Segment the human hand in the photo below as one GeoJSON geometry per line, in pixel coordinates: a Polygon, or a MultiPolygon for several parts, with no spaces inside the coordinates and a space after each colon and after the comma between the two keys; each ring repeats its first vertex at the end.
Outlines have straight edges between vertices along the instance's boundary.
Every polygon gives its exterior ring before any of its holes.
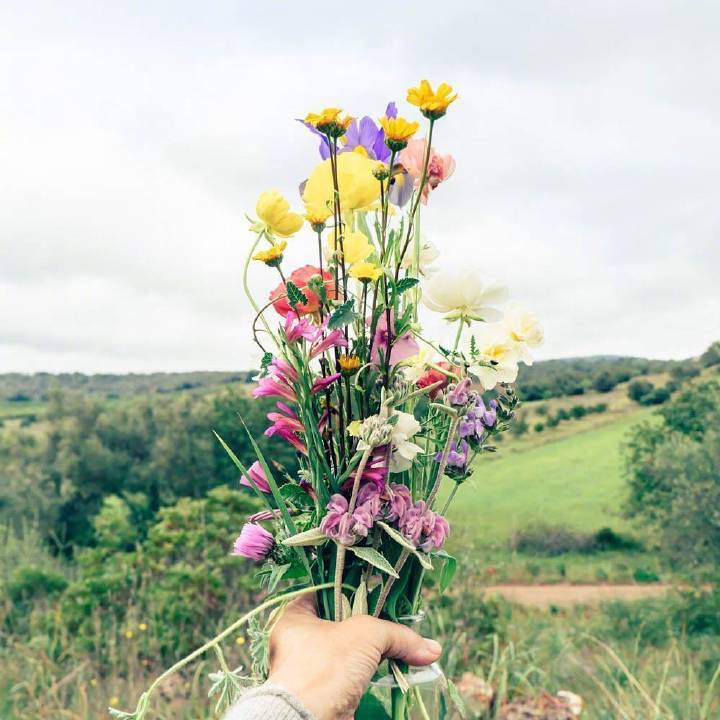
{"type": "Polygon", "coordinates": [[[441,647],[436,641],[423,638],[405,626],[364,615],[352,617],[340,623],[318,619],[314,596],[307,595],[289,604],[273,629],[270,640],[270,670],[268,682],[280,685],[297,697],[318,720],[351,720],[360,700],[379,664],[384,657],[394,658],[415,666],[426,666],[437,660],[441,653],[441,647]]]}

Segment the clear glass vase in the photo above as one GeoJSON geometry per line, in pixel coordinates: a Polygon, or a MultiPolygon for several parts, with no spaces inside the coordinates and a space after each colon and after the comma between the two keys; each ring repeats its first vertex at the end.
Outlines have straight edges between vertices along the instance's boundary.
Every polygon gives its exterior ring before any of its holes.
{"type": "MultiPolygon", "coordinates": [[[[424,667],[414,667],[398,662],[395,669],[402,674],[402,682],[399,682],[388,661],[384,661],[381,665],[362,699],[354,720],[433,720],[437,720],[441,715],[442,692],[446,685],[444,673],[437,663],[424,667]]],[[[425,618],[424,613],[413,616],[398,618],[398,622],[409,626],[418,631],[425,618]]]]}

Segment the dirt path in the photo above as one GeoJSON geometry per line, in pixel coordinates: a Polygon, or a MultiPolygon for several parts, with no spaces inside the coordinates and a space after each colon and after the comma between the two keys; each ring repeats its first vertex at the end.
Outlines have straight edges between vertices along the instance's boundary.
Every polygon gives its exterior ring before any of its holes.
{"type": "Polygon", "coordinates": [[[664,584],[590,584],[582,585],[564,584],[524,585],[500,584],[486,588],[485,593],[490,596],[501,596],[508,600],[520,604],[545,609],[550,606],[567,607],[578,604],[590,604],[613,600],[637,600],[649,597],[657,597],[663,595],[671,586],[664,584]]]}

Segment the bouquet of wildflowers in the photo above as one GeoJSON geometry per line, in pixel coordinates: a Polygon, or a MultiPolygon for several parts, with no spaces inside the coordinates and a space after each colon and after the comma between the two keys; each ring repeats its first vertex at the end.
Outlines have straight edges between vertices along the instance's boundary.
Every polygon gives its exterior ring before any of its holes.
{"type": "MultiPolygon", "coordinates": [[[[506,430],[518,403],[513,388],[520,361],[531,362],[529,351],[543,340],[535,316],[511,306],[500,312],[508,292],[471,267],[444,274],[432,269],[439,252],[421,237],[420,220],[441,185],[452,176],[456,161],[433,146],[442,119],[457,97],[446,83],[434,90],[426,80],[407,92],[407,102],[419,110],[418,120],[402,118],[392,102],[377,123],[370,116],[355,120],[334,107],[308,114],[303,123],[319,143],[320,160],[299,188],[304,214],[293,212],[288,201],[276,191],[260,194],[250,226],[254,239],[245,267],[244,286],[256,314],[251,333],[264,354],[253,396],[276,400],[265,435],[292,445],[297,454],[298,470],[289,471],[264,457],[251,436],[258,459],[246,468],[219,437],[241,473],[241,483],[256,492],[266,508],[248,519],[235,543],[233,553],[257,561],[271,597],[262,607],[316,589],[320,616],[336,622],[358,613],[394,620],[418,615],[422,601],[421,590],[426,573],[438,573],[441,591],[451,582],[456,562],[443,548],[451,531],[446,515],[459,487],[472,475],[477,456],[493,449],[493,436],[506,430]],[[448,348],[422,333],[421,309],[442,314],[454,328],[448,348]],[[248,290],[249,269],[276,274],[278,283],[265,302],[258,302],[248,290]],[[288,269],[283,257],[288,242],[304,243],[308,264],[288,269]],[[421,121],[427,128],[425,137],[417,138],[421,121]]],[[[230,671],[218,675],[218,687],[227,694],[237,681],[230,671]]],[[[392,670],[402,695],[406,668],[394,666],[392,670]]],[[[400,697],[393,699],[393,717],[405,717],[400,697]]]]}

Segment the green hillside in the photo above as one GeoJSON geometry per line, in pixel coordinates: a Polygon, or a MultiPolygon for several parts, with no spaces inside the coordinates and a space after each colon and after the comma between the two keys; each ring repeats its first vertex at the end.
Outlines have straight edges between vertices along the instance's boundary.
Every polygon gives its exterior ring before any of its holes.
{"type": "Polygon", "coordinates": [[[517,529],[535,524],[558,525],[590,531],[606,526],[624,530],[627,524],[620,516],[619,511],[623,496],[621,445],[629,429],[639,422],[652,416],[652,409],[640,409],[603,425],[585,430],[580,425],[575,433],[555,440],[546,435],[543,444],[506,454],[503,447],[497,456],[481,458],[474,476],[459,491],[450,513],[455,528],[472,535],[480,542],[504,541],[517,529]]]}

